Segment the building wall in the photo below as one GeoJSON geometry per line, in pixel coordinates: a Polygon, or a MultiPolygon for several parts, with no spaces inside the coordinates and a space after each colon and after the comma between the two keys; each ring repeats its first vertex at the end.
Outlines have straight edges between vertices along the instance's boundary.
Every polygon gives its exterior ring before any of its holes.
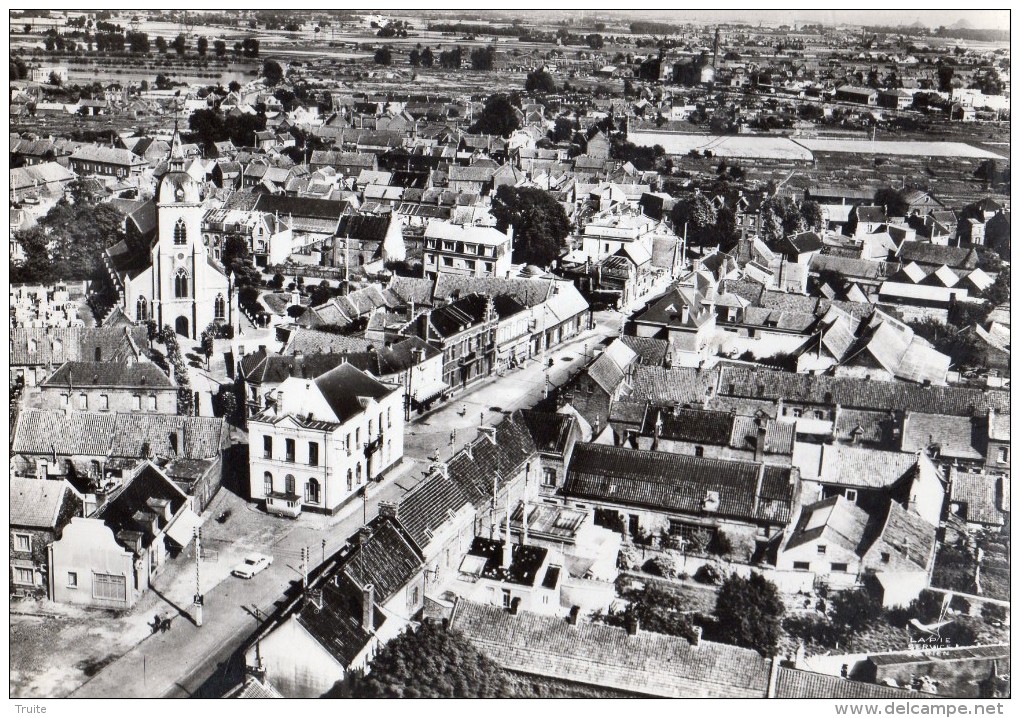
{"type": "MultiPolygon", "coordinates": [[[[158,389],[147,387],[42,386],[40,390],[41,400],[41,408],[52,409],[60,409],[71,408],[77,410],[121,412],[126,413],[146,413],[177,414],[177,392],[176,388],[158,389]]],[[[88,377],[82,377],[82,381],[86,381],[88,377]]]]}
{"type": "Polygon", "coordinates": [[[54,532],[48,529],[17,527],[11,526],[10,531],[10,579],[12,592],[19,594],[45,594],[48,590],[47,582],[48,568],[48,547],[54,538],[54,532]],[[20,539],[27,536],[30,545],[27,551],[20,550],[20,539]]]}
{"type": "Polygon", "coordinates": [[[122,610],[133,607],[136,598],[135,563],[133,555],[117,543],[112,530],[98,519],[74,518],[64,530],[61,539],[52,544],[49,555],[51,595],[53,601],[99,608],[122,610]],[[97,595],[96,574],[122,578],[125,589],[123,599],[105,598],[97,595]],[[77,586],[70,586],[69,573],[76,574],[77,586]]]}
{"type": "Polygon", "coordinates": [[[781,551],[777,559],[776,568],[780,570],[805,570],[818,575],[837,574],[838,579],[840,573],[846,576],[848,580],[852,580],[859,572],[862,562],[855,552],[833,543],[826,539],[819,539],[799,545],[794,548],[781,551]],[[837,571],[833,569],[832,564],[847,564],[847,571],[837,571]],[[822,546],[825,550],[824,555],[818,552],[822,546]],[[807,568],[796,564],[807,564],[807,568]]]}
{"type": "Polygon", "coordinates": [[[396,391],[377,403],[373,402],[366,410],[332,431],[326,431],[303,428],[286,419],[278,424],[249,421],[249,457],[251,498],[258,501],[266,499],[265,474],[271,473],[274,491],[285,491],[287,475],[294,477],[294,490],[301,498],[303,508],[332,512],[370,480],[375,479],[387,469],[402,458],[404,426],[403,392],[396,391]],[[377,439],[382,434],[383,440],[381,448],[369,458],[361,447],[366,442],[377,439]],[[311,502],[308,487],[311,479],[318,481],[320,492],[320,502],[311,502]],[[311,442],[319,446],[318,464],[314,466],[309,463],[311,442]],[[286,439],[295,441],[294,461],[286,460],[286,439]],[[272,452],[270,458],[264,456],[264,437],[272,438],[272,452]]]}
{"type": "MultiPolygon", "coordinates": [[[[259,650],[268,681],[286,698],[319,698],[345,677],[344,667],[330,654],[301,626],[295,618],[291,617],[261,640],[259,650]]],[[[246,661],[248,665],[256,665],[256,650],[254,646],[247,650],[246,661]]]]}

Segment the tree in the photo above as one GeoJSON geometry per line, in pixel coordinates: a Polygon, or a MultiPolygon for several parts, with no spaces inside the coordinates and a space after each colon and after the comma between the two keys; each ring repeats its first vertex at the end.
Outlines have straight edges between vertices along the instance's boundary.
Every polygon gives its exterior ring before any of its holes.
{"type": "Polygon", "coordinates": [[[525,84],[525,91],[529,93],[534,93],[538,94],[555,92],[556,88],[554,78],[547,72],[543,68],[532,72],[528,73],[525,84]]]}
{"type": "Polygon", "coordinates": [[[686,233],[688,246],[695,247],[716,246],[720,239],[716,231],[717,211],[710,199],[704,193],[698,193],[676,202],[671,213],[674,230],[678,235],[682,236],[686,233]]]}
{"type": "Polygon", "coordinates": [[[421,63],[421,56],[420,51],[416,48],[412,48],[409,54],[409,64],[413,67],[419,67],[421,63]]]}
{"type": "Polygon", "coordinates": [[[259,56],[259,42],[257,38],[251,37],[246,37],[241,43],[241,48],[245,56],[254,58],[259,56]]]}
{"type": "Polygon", "coordinates": [[[125,36],[131,53],[138,54],[148,54],[150,51],[150,44],[148,34],[140,32],[130,32],[125,36]]]}
{"type": "Polygon", "coordinates": [[[862,632],[875,622],[882,614],[882,603],[880,599],[875,593],[866,587],[838,592],[830,602],[832,623],[841,634],[846,637],[856,633],[862,632]]]}
{"type": "Polygon", "coordinates": [[[597,50],[604,48],[604,38],[599,34],[589,34],[585,39],[590,48],[597,50]]]}
{"type": "Polygon", "coordinates": [[[187,37],[183,34],[178,34],[172,43],[172,46],[178,55],[182,56],[186,53],[187,47],[187,37]]]}
{"type": "Polygon", "coordinates": [[[434,64],[434,54],[430,47],[426,47],[421,54],[421,67],[431,68],[434,64]]]}
{"type": "Polygon", "coordinates": [[[552,195],[541,189],[528,187],[516,188],[504,184],[497,191],[492,203],[491,213],[497,218],[497,227],[504,232],[512,225],[514,233],[513,261],[546,267],[560,256],[564,241],[570,229],[570,223],[563,208],[552,195]]]}
{"type": "Polygon", "coordinates": [[[61,86],[63,82],[60,75],[56,71],[52,71],[49,76],[49,84],[57,87],[61,86]]]}
{"type": "Polygon", "coordinates": [[[208,38],[201,36],[197,41],[196,47],[197,53],[201,56],[205,56],[207,52],[209,44],[208,38]]]}
{"type": "Polygon", "coordinates": [[[473,70],[480,71],[491,71],[493,67],[495,55],[495,47],[489,45],[488,47],[478,48],[472,51],[470,57],[473,70]]]}
{"type": "Polygon", "coordinates": [[[223,58],[226,54],[227,48],[226,41],[219,39],[214,40],[213,44],[215,55],[219,58],[223,58]]]}
{"type": "Polygon", "coordinates": [[[235,80],[231,80],[228,85],[228,90],[231,92],[238,92],[241,88],[241,84],[235,80]]]}
{"type": "Polygon", "coordinates": [[[387,643],[370,663],[371,672],[354,680],[352,692],[356,698],[499,698],[512,697],[512,689],[503,670],[475,648],[471,642],[458,632],[426,620],[416,631],[410,627],[387,643]]]}
{"type": "Polygon", "coordinates": [[[509,96],[504,93],[496,93],[489,96],[483,109],[478,118],[470,130],[473,133],[496,135],[507,137],[514,131],[520,127],[520,119],[517,108],[513,104],[509,96]]]}
{"type": "Polygon", "coordinates": [[[263,64],[263,76],[268,86],[274,86],[283,81],[284,74],[282,68],[278,62],[272,59],[266,59],[263,64]]]}
{"type": "Polygon", "coordinates": [[[821,229],[824,219],[822,209],[819,203],[811,200],[804,200],[800,206],[800,213],[805,226],[810,230],[817,231],[821,229]]]}
{"type": "Polygon", "coordinates": [[[775,652],[781,633],[781,623],[785,610],[777,586],[755,571],[749,578],[743,578],[735,573],[725,580],[720,587],[714,613],[717,621],[718,635],[723,642],[755,649],[765,655],[771,655],[775,652]]]}
{"type": "Polygon", "coordinates": [[[909,211],[909,204],[904,193],[900,190],[890,187],[878,189],[874,196],[874,204],[885,207],[887,216],[896,217],[905,217],[909,211]]]}
{"type": "Polygon", "coordinates": [[[954,71],[953,67],[946,65],[940,65],[937,72],[939,91],[942,92],[950,92],[952,89],[952,81],[954,77],[954,71]]]}
{"type": "Polygon", "coordinates": [[[573,137],[574,131],[574,124],[569,118],[561,116],[557,118],[554,123],[554,128],[550,132],[551,139],[555,142],[567,141],[573,137]]]}
{"type": "Polygon", "coordinates": [[[636,621],[641,629],[662,634],[681,637],[691,640],[695,637],[696,629],[690,617],[692,608],[681,595],[647,583],[643,589],[630,589],[622,592],[622,597],[629,602],[624,611],[599,613],[593,617],[592,621],[620,627],[626,627],[636,621]]]}
{"type": "Polygon", "coordinates": [[[773,196],[764,201],[761,206],[762,220],[762,233],[764,241],[771,246],[775,244],[784,237],[802,231],[805,227],[805,221],[800,209],[792,198],[787,196],[773,196]]]}
{"type": "Polygon", "coordinates": [[[155,42],[155,46],[158,53],[162,54],[166,54],[168,50],[168,44],[165,38],[161,36],[157,36],[155,42]]]}
{"type": "Polygon", "coordinates": [[[384,47],[377,48],[374,55],[374,63],[382,65],[390,65],[392,62],[392,50],[387,46],[382,46],[384,47]]]}

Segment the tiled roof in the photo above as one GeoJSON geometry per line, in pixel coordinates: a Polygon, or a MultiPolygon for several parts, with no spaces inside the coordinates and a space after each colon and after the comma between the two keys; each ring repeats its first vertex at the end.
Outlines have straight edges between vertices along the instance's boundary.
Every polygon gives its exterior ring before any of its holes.
{"type": "Polygon", "coordinates": [[[527,427],[538,450],[561,454],[566,450],[571,429],[575,423],[574,416],[567,414],[552,413],[533,410],[521,410],[521,418],[527,427]]]}
{"type": "Polygon", "coordinates": [[[760,399],[774,402],[780,399],[790,403],[807,403],[831,406],[837,404],[845,408],[884,410],[896,409],[962,416],[985,413],[991,407],[998,411],[1009,412],[1009,395],[1006,391],[934,386],[927,387],[897,382],[882,382],[851,378],[842,378],[792,373],[768,369],[724,366],[719,379],[719,395],[760,399]]]}
{"type": "MultiPolygon", "coordinates": [[[[371,640],[372,635],[364,630],[362,623],[363,600],[360,587],[355,585],[346,575],[341,574],[337,580],[323,582],[321,589],[321,607],[312,601],[306,601],[295,616],[295,620],[332,656],[346,669],[371,640]]],[[[387,619],[377,607],[373,611],[373,628],[379,629],[387,619]]]]}
{"type": "Polygon", "coordinates": [[[840,494],[802,508],[797,524],[783,550],[788,550],[821,539],[855,553],[863,553],[863,546],[870,517],[864,510],[840,494]]]}
{"type": "Polygon", "coordinates": [[[950,416],[910,412],[904,418],[901,448],[904,452],[926,451],[932,444],[938,444],[941,457],[977,460],[983,457],[985,448],[984,444],[987,438],[987,422],[974,417],[962,416],[950,416]]]}
{"type": "Polygon", "coordinates": [[[653,403],[679,403],[683,405],[701,406],[715,384],[718,374],[716,370],[701,371],[693,368],[681,367],[665,368],[657,366],[635,365],[632,380],[631,400],[648,400],[653,403]]]}
{"type": "Polygon", "coordinates": [[[775,691],[775,698],[840,700],[849,699],[880,699],[884,700],[925,699],[932,698],[930,694],[885,686],[878,684],[849,680],[829,675],[781,667],[778,670],[775,691]]]}
{"type": "Polygon", "coordinates": [[[590,685],[596,685],[636,694],[665,697],[765,697],[768,684],[769,662],[752,650],[702,640],[696,648],[685,638],[643,631],[632,637],[622,628],[580,621],[572,626],[560,617],[540,615],[522,611],[515,615],[496,607],[474,603],[460,599],[454,611],[451,626],[466,635],[478,649],[504,668],[512,671],[590,685]]]}
{"type": "Polygon", "coordinates": [[[362,352],[373,346],[377,347],[381,346],[381,342],[354,336],[346,336],[328,332],[298,327],[293,329],[290,337],[283,351],[284,354],[293,354],[299,350],[307,355],[321,353],[362,352]]]}
{"type": "Polygon", "coordinates": [[[798,459],[798,453],[795,449],[795,463],[800,466],[803,478],[814,478],[823,483],[844,486],[878,489],[884,489],[893,486],[917,466],[918,458],[916,454],[877,450],[858,446],[850,446],[838,444],[823,444],[821,448],[819,466],[808,466],[798,459]]]}
{"type": "Polygon", "coordinates": [[[93,517],[103,520],[113,531],[116,536],[122,531],[141,533],[142,546],[148,546],[154,537],[150,529],[153,520],[160,531],[169,523],[158,510],[150,506],[153,500],[169,502],[170,508],[170,517],[174,517],[186,506],[187,496],[165,474],[150,463],[145,463],[137,472],[128,479],[118,491],[99,507],[93,517]]]}
{"type": "Polygon", "coordinates": [[[691,408],[671,409],[654,408],[646,413],[642,433],[646,436],[657,435],[663,439],[721,446],[725,446],[729,444],[735,418],[731,413],[691,408]]]}
{"type": "Polygon", "coordinates": [[[666,340],[625,335],[620,337],[621,342],[639,356],[640,363],[644,365],[662,367],[670,348],[670,343],[666,340]]]}
{"type": "Polygon", "coordinates": [[[48,378],[40,385],[44,387],[73,387],[77,389],[93,387],[164,389],[171,389],[176,386],[156,365],[148,362],[122,363],[110,361],[95,362],[91,361],[68,361],[63,364],[48,378]]]}
{"type": "Polygon", "coordinates": [[[718,495],[717,514],[745,520],[785,523],[791,521],[799,476],[796,469],[745,462],[696,457],[653,451],[642,451],[592,444],[580,444],[575,447],[567,472],[564,495],[647,507],[667,512],[703,513],[711,491],[718,495]]]}
{"type": "Polygon", "coordinates": [[[1010,477],[958,471],[954,470],[951,475],[951,502],[965,505],[963,515],[968,522],[997,526],[1003,526],[1009,512],[1010,477]]]}
{"type": "Polygon", "coordinates": [[[31,479],[11,476],[10,481],[9,521],[11,526],[52,529],[56,528],[58,514],[68,492],[73,491],[66,481],[31,479]]]}
{"type": "Polygon", "coordinates": [[[898,560],[889,566],[892,571],[902,566],[904,570],[924,570],[929,567],[936,538],[936,528],[914,513],[904,509],[894,501],[890,501],[886,518],[879,537],[868,550],[865,560],[868,565],[882,565],[880,554],[887,553],[898,560]]]}
{"type": "Polygon", "coordinates": [[[916,262],[920,264],[937,266],[946,265],[953,269],[960,268],[972,269],[977,266],[977,255],[975,250],[962,247],[952,247],[916,241],[917,242],[905,242],[900,249],[899,260],[904,263],[916,262]]]}
{"type": "Polygon", "coordinates": [[[371,534],[362,544],[360,532],[353,538],[354,548],[344,562],[345,572],[359,586],[373,584],[376,602],[383,604],[400,589],[404,587],[423,566],[421,553],[405,537],[391,519],[377,516],[370,524],[371,534]]]}
{"type": "Polygon", "coordinates": [[[61,410],[25,409],[19,413],[14,431],[11,452],[15,454],[45,454],[99,456],[108,455],[117,418],[116,414],[105,412],[65,412],[61,410]]]}

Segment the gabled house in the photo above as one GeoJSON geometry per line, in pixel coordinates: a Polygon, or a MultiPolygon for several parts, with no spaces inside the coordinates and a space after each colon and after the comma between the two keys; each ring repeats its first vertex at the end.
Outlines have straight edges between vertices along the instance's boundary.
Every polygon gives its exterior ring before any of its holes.
{"type": "Polygon", "coordinates": [[[20,596],[48,596],[49,580],[48,546],[61,537],[64,527],[75,517],[84,517],[84,499],[66,480],[42,480],[32,478],[10,477],[9,525],[10,535],[10,586],[12,594],[20,596]]]}
{"type": "Polygon", "coordinates": [[[150,586],[152,578],[163,568],[172,550],[188,546],[201,520],[190,507],[187,495],[163,472],[150,462],[144,462],[89,518],[73,518],[49,550],[49,579],[51,600],[89,607],[122,610],[130,609],[150,586]]]}

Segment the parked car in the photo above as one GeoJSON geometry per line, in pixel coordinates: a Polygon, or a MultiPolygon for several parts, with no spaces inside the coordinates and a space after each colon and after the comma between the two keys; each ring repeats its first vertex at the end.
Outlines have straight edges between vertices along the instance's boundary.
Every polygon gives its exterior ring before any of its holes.
{"type": "Polygon", "coordinates": [[[250,579],[270,566],[273,561],[272,557],[256,553],[252,553],[245,557],[244,561],[232,569],[231,574],[238,577],[246,579],[250,579]]]}

